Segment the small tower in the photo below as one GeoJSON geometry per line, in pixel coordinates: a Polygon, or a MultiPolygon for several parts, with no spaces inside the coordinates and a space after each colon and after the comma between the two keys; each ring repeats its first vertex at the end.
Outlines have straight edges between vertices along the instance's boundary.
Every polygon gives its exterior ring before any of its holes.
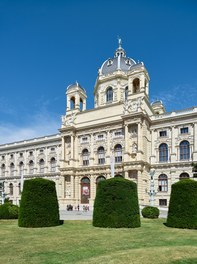
{"type": "Polygon", "coordinates": [[[162,114],[166,112],[165,108],[162,101],[160,100],[158,100],[156,101],[151,104],[154,112],[156,115],[162,114]]]}
{"type": "Polygon", "coordinates": [[[86,110],[86,99],[87,97],[85,89],[81,87],[79,83],[76,80],[76,83],[72,84],[67,87],[66,94],[67,100],[66,115],[72,114],[71,113],[71,112],[75,112],[75,113],[86,110]]]}

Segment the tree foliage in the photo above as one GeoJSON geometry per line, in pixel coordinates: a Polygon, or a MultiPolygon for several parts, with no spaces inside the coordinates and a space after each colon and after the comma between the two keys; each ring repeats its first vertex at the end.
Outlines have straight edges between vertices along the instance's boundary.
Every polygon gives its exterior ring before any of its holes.
{"type": "Polygon", "coordinates": [[[170,200],[167,221],[166,225],[170,227],[183,228],[193,229],[197,229],[197,182],[193,180],[189,179],[184,179],[172,185],[172,188],[170,200]]]}
{"type": "Polygon", "coordinates": [[[159,209],[156,207],[151,206],[147,206],[143,208],[142,211],[142,216],[145,218],[152,218],[150,219],[158,218],[159,216],[159,209]]]}
{"type": "Polygon", "coordinates": [[[46,227],[59,225],[60,221],[59,220],[59,209],[56,191],[55,187],[55,183],[52,181],[40,178],[35,178],[37,179],[25,180],[21,199],[18,224],[21,227],[46,227]]]}
{"type": "Polygon", "coordinates": [[[104,181],[100,181],[97,188],[97,192],[94,205],[93,220],[93,225],[97,227],[105,227],[120,228],[124,227],[129,228],[140,227],[141,223],[140,222],[140,217],[138,199],[137,190],[137,186],[134,182],[118,177],[116,178],[112,178],[104,181]]]}

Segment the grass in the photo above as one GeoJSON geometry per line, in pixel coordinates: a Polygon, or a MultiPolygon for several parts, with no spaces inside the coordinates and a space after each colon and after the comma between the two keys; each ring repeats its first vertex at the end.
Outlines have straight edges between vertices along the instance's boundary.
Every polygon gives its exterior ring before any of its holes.
{"type": "Polygon", "coordinates": [[[160,219],[142,219],[142,227],[133,229],[111,229],[97,228],[93,227],[91,221],[65,221],[64,225],[56,227],[44,228],[19,228],[16,220],[0,220],[0,262],[4,264],[12,263],[21,264],[63,264],[67,263],[92,264],[141,264],[145,263],[157,264],[166,264],[170,263],[175,264],[192,264],[197,263],[197,230],[177,229],[167,227],[162,223],[166,220],[160,219]]]}

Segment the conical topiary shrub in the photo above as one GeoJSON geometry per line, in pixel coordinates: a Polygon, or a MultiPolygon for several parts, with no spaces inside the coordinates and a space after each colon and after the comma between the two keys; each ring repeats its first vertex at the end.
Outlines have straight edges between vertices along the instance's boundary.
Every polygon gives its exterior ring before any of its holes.
{"type": "Polygon", "coordinates": [[[55,182],[48,180],[40,178],[28,180],[24,180],[24,185],[20,204],[18,224],[21,227],[44,227],[55,226],[60,224],[59,217],[59,209],[56,191],[55,186],[55,182]]]}
{"type": "Polygon", "coordinates": [[[185,179],[178,182],[172,185],[171,195],[170,200],[167,221],[166,225],[170,227],[180,228],[197,229],[197,182],[193,180],[189,179],[185,179]]]}
{"type": "Polygon", "coordinates": [[[137,186],[134,182],[118,177],[116,178],[112,178],[104,181],[100,181],[97,188],[97,192],[94,204],[93,221],[93,226],[97,227],[126,228],[131,228],[140,227],[141,223],[140,222],[140,216],[137,191],[137,186]]]}

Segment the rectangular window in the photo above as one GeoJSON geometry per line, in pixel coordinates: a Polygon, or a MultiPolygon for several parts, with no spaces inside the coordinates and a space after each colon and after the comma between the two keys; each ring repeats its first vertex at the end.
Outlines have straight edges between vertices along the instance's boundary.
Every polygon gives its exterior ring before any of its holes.
{"type": "Polygon", "coordinates": [[[88,137],[82,137],[82,141],[83,143],[88,141],[88,137]]]}
{"type": "Polygon", "coordinates": [[[164,131],[160,131],[159,133],[160,137],[166,137],[167,135],[167,131],[165,129],[164,131]]]}
{"type": "Polygon", "coordinates": [[[183,127],[185,128],[181,128],[180,131],[181,134],[187,134],[188,132],[188,127],[183,127]]]}
{"type": "Polygon", "coordinates": [[[159,206],[167,206],[167,199],[159,199],[159,206]]]}
{"type": "Polygon", "coordinates": [[[120,130],[114,131],[114,137],[122,137],[123,133],[122,129],[120,130]]]}
{"type": "Polygon", "coordinates": [[[99,134],[101,135],[98,135],[97,139],[99,140],[103,140],[104,139],[104,135],[103,134],[99,134]]]}
{"type": "Polygon", "coordinates": [[[86,161],[84,158],[83,163],[84,167],[85,166],[89,165],[89,160],[87,159],[86,161]]]}

